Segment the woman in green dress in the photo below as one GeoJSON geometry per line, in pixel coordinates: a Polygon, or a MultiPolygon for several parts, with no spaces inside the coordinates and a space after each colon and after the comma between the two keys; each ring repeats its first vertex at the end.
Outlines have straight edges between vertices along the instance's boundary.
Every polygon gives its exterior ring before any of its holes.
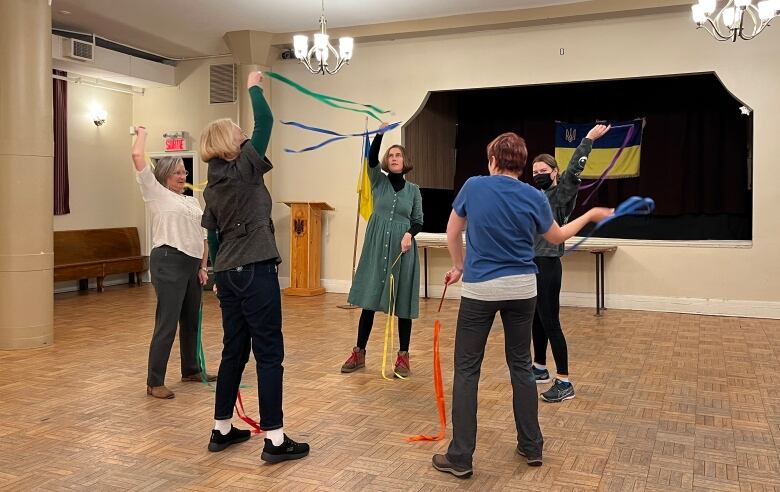
{"type": "Polygon", "coordinates": [[[368,172],[371,184],[374,209],[367,226],[361,256],[348,298],[350,303],[363,308],[358,327],[357,344],[340,370],[346,374],[365,367],[366,348],[376,311],[388,313],[390,296],[390,274],[394,277],[395,314],[398,318],[400,348],[395,365],[395,374],[405,378],[410,375],[409,353],[412,319],[418,318],[420,265],[414,236],[422,230],[423,218],[421,193],[418,186],[405,180],[404,175],[413,169],[405,147],[393,144],[386,152],[381,162],[382,173],[379,168],[379,154],[383,133],[378,133],[372,142],[369,153],[368,172]],[[400,254],[400,260],[393,265],[400,254]]]}

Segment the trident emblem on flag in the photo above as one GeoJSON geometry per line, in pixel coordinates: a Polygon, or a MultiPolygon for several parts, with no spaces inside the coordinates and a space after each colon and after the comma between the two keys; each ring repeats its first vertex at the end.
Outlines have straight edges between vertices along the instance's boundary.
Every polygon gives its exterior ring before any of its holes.
{"type": "Polygon", "coordinates": [[[567,128],[565,132],[565,139],[570,143],[572,143],[576,138],[576,133],[577,133],[575,128],[567,128]]]}

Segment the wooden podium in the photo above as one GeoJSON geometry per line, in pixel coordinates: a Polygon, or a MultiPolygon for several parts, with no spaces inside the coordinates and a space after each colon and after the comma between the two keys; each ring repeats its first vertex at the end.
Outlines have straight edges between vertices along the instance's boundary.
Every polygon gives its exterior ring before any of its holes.
{"type": "Polygon", "coordinates": [[[322,222],[321,217],[323,210],[330,211],[335,209],[325,202],[282,202],[290,207],[291,255],[290,287],[283,290],[285,295],[298,296],[314,296],[324,294],[326,290],[320,286],[321,258],[321,226],[322,222]]]}

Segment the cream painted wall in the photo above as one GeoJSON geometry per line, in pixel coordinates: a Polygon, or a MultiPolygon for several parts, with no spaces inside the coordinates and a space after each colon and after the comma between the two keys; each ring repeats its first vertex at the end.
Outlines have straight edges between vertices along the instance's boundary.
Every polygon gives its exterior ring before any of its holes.
{"type": "Polygon", "coordinates": [[[54,217],[54,230],[64,230],[136,226],[143,235],[142,206],[140,215],[138,201],[134,188],[135,182],[129,155],[129,135],[128,129],[131,124],[132,95],[93,87],[69,83],[68,88],[68,135],[69,159],[70,214],[54,217]],[[106,123],[99,127],[95,126],[89,112],[94,104],[106,110],[108,115],[106,123]]]}
{"type": "MultiPolygon", "coordinates": [[[[429,90],[533,84],[716,71],[727,87],[755,111],[754,156],[754,235],[751,249],[625,246],[608,260],[607,295],[643,297],[764,302],[780,317],[780,264],[776,253],[780,245],[780,231],[776,213],[780,198],[774,178],[780,146],[775,130],[780,127],[780,101],[777,90],[780,73],[780,28],[774,26],[752,42],[717,43],[707,34],[694,28],[687,13],[679,13],[554,25],[493,32],[372,43],[357,46],[353,63],[336,76],[310,76],[296,62],[279,62],[272,68],[318,91],[394,109],[392,120],[405,120],[413,115],[429,90]]],[[[355,186],[361,147],[359,139],[336,143],[319,151],[301,155],[285,154],[284,147],[300,147],[319,140],[317,136],[277,125],[274,131],[274,200],[324,200],[335,206],[327,237],[323,241],[323,278],[335,285],[347,285],[350,275],[355,209],[355,186]]],[[[330,109],[274,81],[274,111],[278,119],[292,119],[342,131],[363,129],[364,119],[358,114],[330,109]]],[[[564,291],[584,293],[593,292],[593,264],[588,255],[574,255],[565,259],[564,291]]],[[[279,246],[285,261],[279,275],[289,275],[289,212],[280,206],[275,207],[279,246]]],[[[432,278],[438,283],[450,263],[445,251],[432,251],[432,278]]],[[[401,133],[396,131],[386,137],[386,144],[398,143],[401,133]]]]}
{"type": "MultiPolygon", "coordinates": [[[[132,95],[84,85],[68,83],[68,133],[70,213],[66,215],[54,216],[53,225],[55,231],[115,227],[137,227],[143,246],[145,230],[144,210],[136,189],[135,178],[129,156],[129,127],[132,121],[132,95]],[[102,107],[107,113],[106,123],[99,127],[95,126],[90,115],[93,106],[102,107]]],[[[77,281],[55,283],[56,291],[76,289],[77,281]]],[[[106,282],[127,282],[127,275],[109,277],[106,282]]]]}

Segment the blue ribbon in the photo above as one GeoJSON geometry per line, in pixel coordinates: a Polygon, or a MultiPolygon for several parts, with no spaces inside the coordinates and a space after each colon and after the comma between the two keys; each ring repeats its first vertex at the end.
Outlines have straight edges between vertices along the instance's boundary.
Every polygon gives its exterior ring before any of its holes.
{"type": "Polygon", "coordinates": [[[571,247],[566,249],[567,253],[575,250],[595,233],[599,229],[608,223],[620,217],[629,215],[640,216],[650,215],[655,209],[655,202],[650,198],[644,198],[637,196],[632,196],[616,207],[614,213],[610,216],[598,222],[588,235],[584,237],[571,247]]]}
{"type": "Polygon", "coordinates": [[[293,121],[280,121],[282,124],[299,128],[304,130],[333,136],[334,137],[312,146],[297,150],[285,148],[285,152],[292,153],[300,153],[307,152],[318,149],[337,141],[352,137],[364,137],[386,132],[392,130],[401,125],[401,122],[392,123],[381,129],[356,133],[349,133],[345,134],[322,128],[316,127],[293,121]]]}

